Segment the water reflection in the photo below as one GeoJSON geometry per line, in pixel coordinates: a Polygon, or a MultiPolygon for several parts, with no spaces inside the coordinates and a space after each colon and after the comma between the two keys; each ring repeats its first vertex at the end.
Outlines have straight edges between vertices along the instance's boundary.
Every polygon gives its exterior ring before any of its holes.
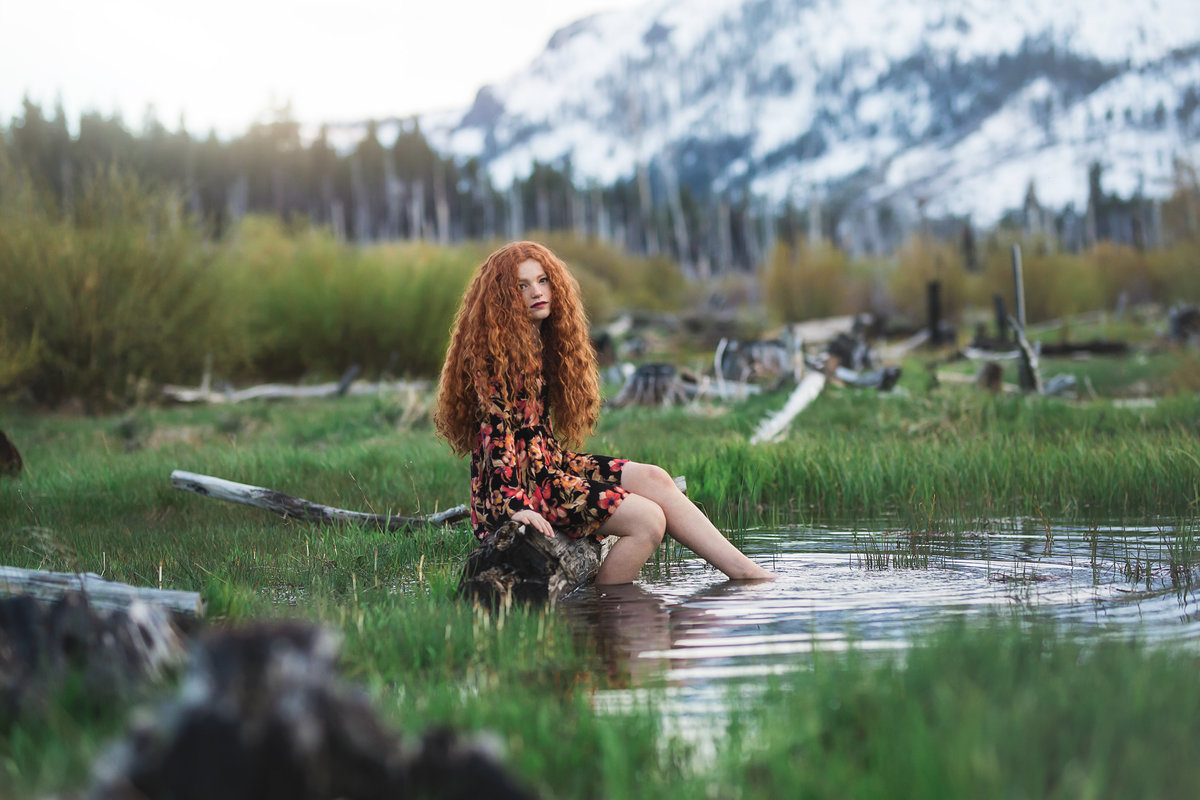
{"type": "Polygon", "coordinates": [[[1013,520],[991,523],[987,532],[927,537],[810,527],[746,532],[745,549],[781,576],[778,581],[752,584],[729,582],[702,562],[692,558],[643,575],[648,579],[628,586],[589,588],[566,600],[564,609],[594,641],[616,686],[667,686],[671,696],[692,709],[727,702],[726,695],[737,681],[803,668],[812,649],[894,650],[905,647],[920,631],[952,617],[990,614],[1037,615],[1101,635],[1138,633],[1143,638],[1184,641],[1200,647],[1200,605],[1196,597],[1197,559],[1179,564],[1180,537],[1172,527],[1045,527],[1039,522],[1013,520]]]}

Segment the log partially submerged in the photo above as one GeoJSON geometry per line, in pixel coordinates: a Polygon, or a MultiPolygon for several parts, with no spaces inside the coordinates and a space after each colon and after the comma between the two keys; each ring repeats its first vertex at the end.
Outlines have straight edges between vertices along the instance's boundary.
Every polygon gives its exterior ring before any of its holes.
{"type": "MultiPolygon", "coordinates": [[[[460,578],[459,595],[491,608],[504,607],[516,602],[539,604],[553,603],[594,579],[616,536],[599,541],[591,536],[573,538],[562,534],[546,537],[531,526],[508,521],[487,537],[477,549],[468,555],[460,578]]],[[[686,493],[686,479],[682,476],[673,478],[677,486],[686,493]]]]}
{"type": "Polygon", "coordinates": [[[407,527],[434,526],[452,524],[468,517],[470,512],[466,505],[460,505],[427,516],[419,517],[388,514],[384,515],[352,511],[319,504],[274,490],[175,469],[171,475],[171,483],[175,488],[205,496],[252,506],[277,513],[287,518],[320,524],[359,524],[394,531],[407,527]]]}
{"type": "Polygon", "coordinates": [[[572,538],[562,534],[546,537],[531,526],[509,521],[487,537],[479,547],[468,555],[460,580],[458,594],[486,606],[501,607],[517,602],[530,603],[553,603],[594,578],[602,561],[602,544],[593,537],[572,538]]]}
{"type": "Polygon", "coordinates": [[[193,619],[203,616],[206,604],[200,594],[196,592],[139,587],[105,579],[94,573],[65,573],[25,569],[9,566],[0,566],[0,597],[27,597],[46,602],[56,601],[70,594],[78,594],[84,597],[90,605],[98,609],[115,610],[126,610],[137,601],[167,610],[186,619],[193,619]]]}

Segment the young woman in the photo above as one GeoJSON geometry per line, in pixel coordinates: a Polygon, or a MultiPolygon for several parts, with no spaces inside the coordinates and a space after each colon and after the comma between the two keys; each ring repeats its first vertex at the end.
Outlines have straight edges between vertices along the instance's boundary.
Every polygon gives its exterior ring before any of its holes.
{"type": "Polygon", "coordinates": [[[531,242],[516,242],[494,251],[476,272],[458,312],[441,377],[435,421],[439,432],[458,454],[471,453],[471,519],[476,537],[483,538],[508,519],[530,526],[549,537],[558,532],[574,537],[589,535],[620,537],[598,571],[597,584],[631,583],[666,532],[733,579],[762,579],[774,577],[735,548],[676,487],[668,473],[654,465],[564,450],[559,440],[580,444],[596,424],[600,403],[595,361],[577,284],[562,262],[547,247],[531,242]]]}

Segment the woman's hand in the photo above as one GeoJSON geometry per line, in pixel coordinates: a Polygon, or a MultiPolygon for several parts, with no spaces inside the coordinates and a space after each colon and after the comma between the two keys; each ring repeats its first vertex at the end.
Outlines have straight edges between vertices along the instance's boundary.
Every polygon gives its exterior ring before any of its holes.
{"type": "Polygon", "coordinates": [[[531,525],[548,538],[552,538],[556,535],[549,522],[540,514],[531,510],[526,509],[513,514],[510,519],[515,522],[525,525],[531,525]]]}

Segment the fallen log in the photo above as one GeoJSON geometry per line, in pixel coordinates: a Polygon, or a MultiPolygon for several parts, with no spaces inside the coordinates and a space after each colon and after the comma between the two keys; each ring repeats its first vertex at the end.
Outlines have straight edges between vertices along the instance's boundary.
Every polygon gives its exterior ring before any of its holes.
{"type": "MultiPolygon", "coordinates": [[[[562,534],[546,537],[531,526],[508,521],[488,536],[478,548],[469,554],[463,568],[458,589],[459,595],[491,608],[506,607],[514,603],[544,604],[556,602],[594,578],[616,537],[599,540],[591,536],[573,538],[562,534]]],[[[686,493],[686,479],[682,476],[673,478],[677,486],[686,493]]]]}
{"type": "Polygon", "coordinates": [[[611,405],[618,408],[630,405],[655,406],[685,403],[696,395],[696,382],[683,380],[686,376],[673,365],[662,363],[640,365],[630,376],[618,394],[611,400],[611,405]]]}
{"type": "Polygon", "coordinates": [[[168,399],[183,403],[232,404],[255,400],[268,400],[329,398],[345,396],[369,395],[427,389],[429,385],[423,382],[401,381],[384,381],[369,383],[356,381],[357,371],[348,371],[341,381],[305,386],[281,384],[265,384],[238,390],[230,389],[226,391],[212,390],[204,386],[193,388],[174,385],[164,385],[160,392],[168,399]]]}
{"type": "Polygon", "coordinates": [[[1057,342],[1041,342],[1040,351],[1042,356],[1051,357],[1060,357],[1080,355],[1111,355],[1116,356],[1127,355],[1131,349],[1127,341],[1115,340],[1092,339],[1084,342],[1071,342],[1067,341],[1057,342]]]}
{"type": "Polygon", "coordinates": [[[466,505],[460,505],[426,516],[384,515],[352,511],[319,504],[270,489],[179,470],[171,472],[171,483],[175,488],[213,498],[252,506],[277,513],[286,518],[319,524],[359,524],[394,531],[407,527],[435,526],[452,524],[468,517],[470,512],[466,505]]]}
{"type": "Polygon", "coordinates": [[[873,388],[881,392],[887,392],[894,388],[902,373],[901,366],[890,366],[868,371],[857,371],[840,366],[836,366],[832,374],[836,380],[848,386],[856,388],[873,388]]]}
{"type": "Polygon", "coordinates": [[[778,412],[767,416],[759,425],[750,440],[751,445],[774,441],[781,437],[793,419],[817,397],[825,386],[826,378],[822,372],[813,370],[806,373],[787,400],[784,407],[778,412]]]}
{"type": "Polygon", "coordinates": [[[73,593],[81,595],[96,609],[126,610],[138,600],[154,607],[160,607],[186,619],[193,619],[203,616],[206,603],[198,592],[140,587],[105,579],[94,573],[65,573],[25,569],[9,566],[0,566],[0,597],[29,597],[40,601],[53,602],[73,593]]]}

